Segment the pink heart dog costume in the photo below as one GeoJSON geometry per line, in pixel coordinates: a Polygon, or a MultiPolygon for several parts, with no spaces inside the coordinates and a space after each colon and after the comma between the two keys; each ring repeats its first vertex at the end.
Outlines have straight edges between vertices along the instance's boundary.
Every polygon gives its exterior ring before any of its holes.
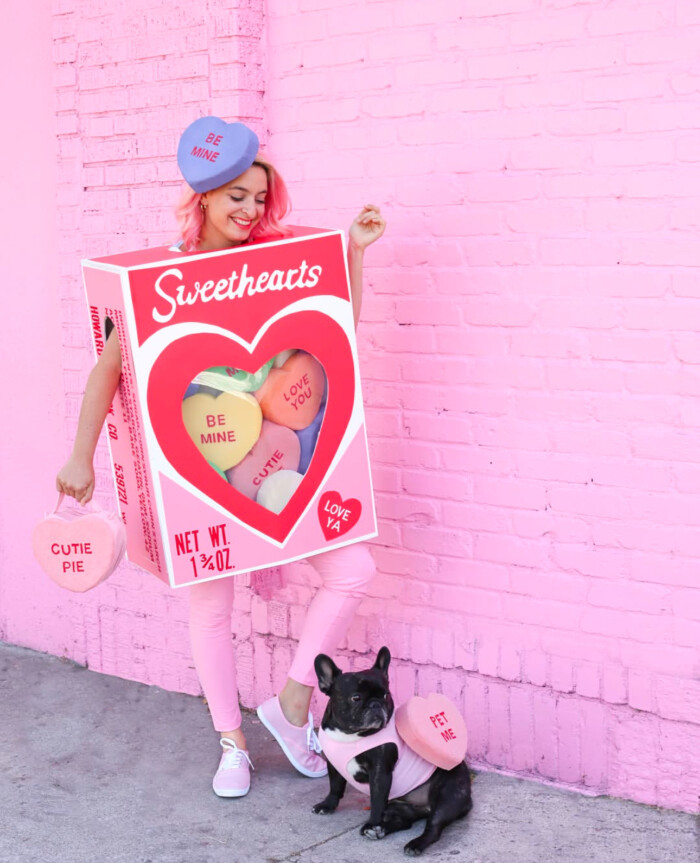
{"type": "Polygon", "coordinates": [[[404,796],[427,781],[436,769],[436,765],[425,760],[413,750],[402,740],[397,731],[394,716],[392,716],[386,727],[377,733],[348,742],[341,741],[321,727],[318,734],[319,741],[324,754],[346,781],[360,792],[369,795],[370,787],[368,783],[358,783],[348,769],[350,762],[360,754],[383,744],[394,743],[398,749],[398,759],[392,775],[392,783],[388,799],[404,796]]]}

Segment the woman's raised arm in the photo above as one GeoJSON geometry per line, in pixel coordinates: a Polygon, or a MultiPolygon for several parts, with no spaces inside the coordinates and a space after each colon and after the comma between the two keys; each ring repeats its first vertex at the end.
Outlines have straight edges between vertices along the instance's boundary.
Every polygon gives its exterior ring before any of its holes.
{"type": "Polygon", "coordinates": [[[362,275],[364,251],[372,243],[381,237],[387,224],[381,215],[379,207],[367,204],[350,225],[347,257],[355,325],[356,329],[359,321],[362,298],[362,275]]]}

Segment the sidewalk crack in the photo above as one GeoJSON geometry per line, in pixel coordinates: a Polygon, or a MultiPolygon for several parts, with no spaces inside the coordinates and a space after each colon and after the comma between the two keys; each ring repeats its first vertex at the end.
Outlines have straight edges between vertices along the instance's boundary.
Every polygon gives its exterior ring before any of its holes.
{"type": "Polygon", "coordinates": [[[298,863],[301,856],[309,851],[319,848],[330,842],[347,834],[358,830],[358,824],[348,828],[315,843],[293,852],[286,856],[280,857],[270,857],[266,858],[266,863],[298,863]]]}

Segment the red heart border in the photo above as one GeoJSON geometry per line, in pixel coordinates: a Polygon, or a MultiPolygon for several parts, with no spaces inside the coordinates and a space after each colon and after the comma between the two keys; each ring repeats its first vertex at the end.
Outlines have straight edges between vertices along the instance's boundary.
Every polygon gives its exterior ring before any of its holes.
{"type": "Polygon", "coordinates": [[[279,542],[287,538],[324,480],[347,428],[352,412],[355,388],[353,355],[346,333],[332,318],[320,312],[306,311],[285,315],[269,327],[253,351],[224,335],[205,333],[183,336],[166,347],[153,364],[147,386],[147,405],[154,432],[166,459],[179,474],[236,517],[256,530],[279,542]],[[289,347],[300,348],[313,355],[323,365],[328,381],[327,405],[315,451],[307,472],[291,500],[280,514],[271,513],[223,481],[207,463],[186,431],[182,418],[182,397],[188,385],[204,369],[218,364],[254,372],[270,358],[289,347]]]}

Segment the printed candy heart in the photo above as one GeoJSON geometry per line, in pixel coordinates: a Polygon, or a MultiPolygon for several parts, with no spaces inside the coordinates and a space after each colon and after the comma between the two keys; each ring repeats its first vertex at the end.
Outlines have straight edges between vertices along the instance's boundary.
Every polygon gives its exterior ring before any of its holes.
{"type": "Polygon", "coordinates": [[[315,449],[316,443],[323,420],[325,412],[325,404],[322,404],[321,408],[311,424],[304,429],[296,432],[296,435],[299,442],[301,451],[298,469],[301,474],[305,473],[309,465],[315,449]]]}
{"type": "Polygon", "coordinates": [[[289,470],[281,470],[267,477],[261,485],[257,497],[257,503],[266,509],[278,514],[284,510],[301,483],[303,479],[302,475],[295,471],[289,470]]]}
{"type": "Polygon", "coordinates": [[[183,176],[194,192],[202,193],[217,188],[239,176],[251,166],[258,152],[259,142],[256,133],[240,122],[227,123],[217,117],[207,116],[198,119],[189,125],[182,134],[178,147],[177,155],[178,165],[183,176]]]}
{"type": "Polygon", "coordinates": [[[325,479],[347,428],[352,412],[355,388],[354,364],[349,342],[343,329],[331,318],[321,312],[305,311],[286,315],[268,326],[253,350],[222,334],[203,333],[188,335],[174,341],[161,352],[152,366],[147,387],[148,411],[156,438],[166,459],[181,476],[233,515],[256,530],[281,543],[288,536],[325,479]],[[210,367],[213,361],[249,371],[258,369],[267,361],[292,345],[298,345],[303,336],[303,347],[318,360],[328,379],[328,396],[324,420],[311,464],[292,499],[280,514],[270,512],[221,479],[202,457],[182,423],[182,394],[191,380],[203,369],[210,367]]]}
{"type": "Polygon", "coordinates": [[[289,358],[280,369],[271,369],[264,384],[256,394],[261,406],[265,418],[294,430],[301,430],[310,425],[318,413],[324,392],[325,382],[323,367],[316,359],[306,352],[298,351],[289,358]]]}
{"type": "Polygon", "coordinates": [[[360,517],[362,509],[361,502],[353,498],[343,501],[340,495],[334,491],[328,491],[321,496],[318,506],[318,517],[324,535],[327,540],[339,537],[344,534],[356,524],[360,517]]]}
{"type": "Polygon", "coordinates": [[[94,513],[82,514],[63,512],[46,517],[36,525],[31,539],[35,557],[46,574],[59,586],[75,592],[84,592],[96,586],[108,577],[118,564],[125,549],[126,537],[123,523],[115,516],[94,513]]]}
{"type": "Polygon", "coordinates": [[[251,450],[239,464],[225,473],[232,486],[252,500],[255,499],[262,482],[273,473],[284,469],[298,471],[301,447],[296,433],[289,429],[263,419],[260,437],[251,450]]]}
{"type": "Polygon", "coordinates": [[[252,395],[245,393],[224,393],[215,398],[207,394],[199,393],[182,401],[182,419],[186,429],[196,446],[205,459],[223,471],[233,467],[245,457],[259,438],[262,422],[262,414],[258,402],[252,395]]]}
{"type": "Polygon", "coordinates": [[[292,355],[296,353],[296,349],[290,349],[281,352],[274,358],[273,365],[276,369],[282,368],[284,364],[292,355]]]}
{"type": "Polygon", "coordinates": [[[253,392],[261,387],[265,381],[274,360],[270,360],[256,372],[252,374],[242,370],[224,366],[219,366],[210,368],[196,376],[193,383],[200,384],[217,391],[224,392],[253,392]]]}
{"type": "Polygon", "coordinates": [[[442,694],[434,693],[425,698],[415,696],[396,710],[395,717],[397,731],[403,740],[424,759],[446,770],[452,769],[465,759],[467,751],[467,730],[463,717],[452,701],[442,694]]]}

